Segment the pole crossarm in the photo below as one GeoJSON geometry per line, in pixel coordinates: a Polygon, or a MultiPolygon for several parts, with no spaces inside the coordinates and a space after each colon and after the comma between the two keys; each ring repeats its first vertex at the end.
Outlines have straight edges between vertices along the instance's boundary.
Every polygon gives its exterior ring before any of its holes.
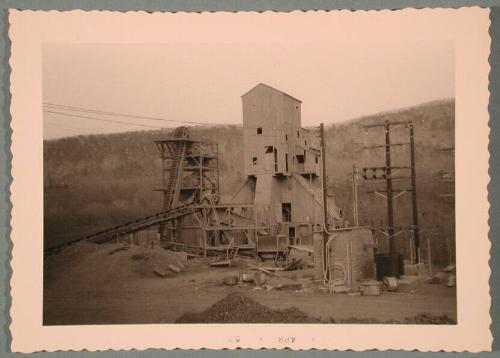
{"type": "Polygon", "coordinates": [[[381,145],[365,146],[364,145],[363,149],[367,149],[384,148],[396,146],[400,146],[409,145],[412,143],[408,142],[403,142],[399,143],[394,143],[381,145]]]}
{"type": "MultiPolygon", "coordinates": [[[[402,229],[401,229],[392,235],[393,239],[394,238],[407,230],[408,229],[404,228],[402,229]]],[[[389,237],[389,233],[388,232],[381,229],[374,229],[378,232],[382,234],[387,237],[389,237]]]]}
{"type": "Polygon", "coordinates": [[[364,126],[365,129],[373,128],[378,127],[394,126],[399,125],[403,125],[408,126],[412,124],[412,122],[410,121],[395,121],[389,122],[387,121],[383,123],[377,123],[365,125],[364,126]]]}
{"type": "MultiPolygon", "coordinates": [[[[388,192],[385,190],[368,190],[367,193],[374,194],[378,195],[385,199],[387,199],[387,195],[382,194],[388,192]]],[[[394,194],[393,199],[395,199],[411,191],[411,189],[407,189],[405,190],[392,190],[393,193],[399,193],[395,195],[394,194]]]]}

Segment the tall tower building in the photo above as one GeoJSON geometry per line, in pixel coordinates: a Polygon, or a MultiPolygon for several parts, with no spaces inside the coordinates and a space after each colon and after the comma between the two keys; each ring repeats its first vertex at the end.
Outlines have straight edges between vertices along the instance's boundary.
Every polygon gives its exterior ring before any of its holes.
{"type": "MultiPolygon", "coordinates": [[[[290,238],[302,241],[311,237],[312,231],[323,225],[323,211],[321,181],[321,153],[318,138],[310,131],[301,127],[301,101],[288,94],[261,83],[242,95],[243,119],[244,165],[247,182],[234,196],[234,201],[266,205],[270,208],[257,213],[260,222],[265,225],[286,224],[290,238]]],[[[342,219],[341,211],[336,207],[334,197],[328,197],[328,215],[330,227],[339,226],[342,219]]]]}

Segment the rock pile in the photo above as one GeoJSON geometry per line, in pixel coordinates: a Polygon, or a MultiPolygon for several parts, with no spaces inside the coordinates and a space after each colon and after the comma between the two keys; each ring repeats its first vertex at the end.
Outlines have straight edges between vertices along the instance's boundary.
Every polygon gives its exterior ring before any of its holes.
{"type": "Polygon", "coordinates": [[[320,320],[309,316],[305,313],[294,307],[281,310],[273,310],[263,305],[248,297],[238,293],[231,293],[204,311],[197,313],[186,313],[177,320],[176,323],[319,323],[320,320]]]}

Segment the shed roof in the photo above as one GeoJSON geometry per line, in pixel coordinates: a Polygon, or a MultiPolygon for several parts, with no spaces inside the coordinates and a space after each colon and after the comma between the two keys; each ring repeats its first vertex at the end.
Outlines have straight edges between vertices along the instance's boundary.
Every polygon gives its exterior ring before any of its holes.
{"type": "Polygon", "coordinates": [[[278,93],[286,96],[293,99],[294,100],[299,102],[302,103],[302,101],[284,92],[274,88],[270,86],[263,83],[260,83],[258,84],[243,94],[241,97],[243,97],[245,96],[256,89],[263,86],[272,90],[278,93]]]}

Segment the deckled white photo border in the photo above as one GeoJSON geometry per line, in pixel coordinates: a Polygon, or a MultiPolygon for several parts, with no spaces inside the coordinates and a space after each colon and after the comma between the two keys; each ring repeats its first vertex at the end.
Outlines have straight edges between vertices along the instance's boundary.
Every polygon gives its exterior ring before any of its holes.
{"type": "Polygon", "coordinates": [[[489,277],[488,204],[487,198],[488,170],[488,86],[490,37],[489,33],[489,10],[474,7],[457,9],[408,9],[396,11],[319,11],[280,13],[270,12],[162,13],[89,11],[10,11],[9,17],[12,46],[11,58],[12,172],[11,198],[12,202],[11,238],[13,242],[11,292],[12,298],[11,315],[12,351],[19,352],[70,350],[90,350],[167,348],[198,349],[247,348],[336,349],[340,350],[393,349],[432,351],[476,351],[491,350],[489,277]],[[270,324],[148,325],[42,326],[43,284],[43,161],[41,52],[43,43],[166,43],[255,42],[324,41],[332,31],[343,31],[347,41],[365,41],[386,40],[398,36],[409,41],[435,39],[454,41],[456,50],[456,176],[457,288],[458,324],[449,326],[409,325],[270,324]],[[376,25],[383,21],[393,23],[399,31],[383,32],[376,25]],[[440,31],[431,33],[425,28],[428,22],[440,24],[440,31]]]}

